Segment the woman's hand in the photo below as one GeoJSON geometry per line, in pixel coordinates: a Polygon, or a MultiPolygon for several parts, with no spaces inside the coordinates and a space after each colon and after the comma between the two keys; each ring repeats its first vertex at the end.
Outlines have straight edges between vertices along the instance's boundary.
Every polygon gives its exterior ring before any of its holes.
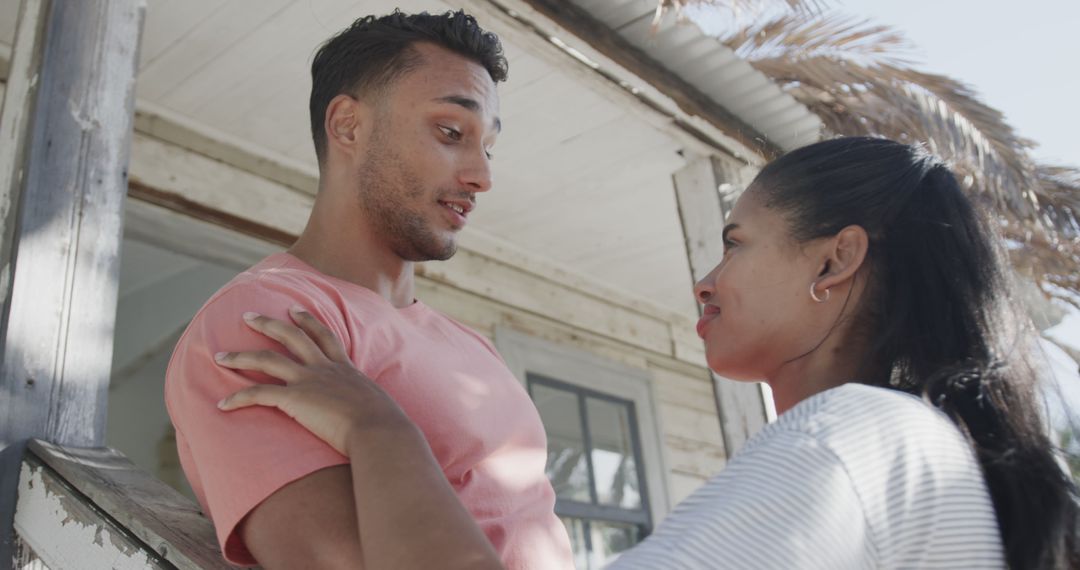
{"type": "Polygon", "coordinates": [[[503,569],[492,546],[453,491],[419,429],[381,388],[354,367],[341,343],[321,322],[300,307],[289,309],[293,324],[249,313],[243,318],[252,329],[281,343],[299,362],[273,351],[223,353],[215,356],[218,363],[229,368],[259,371],[284,381],[285,385],[261,384],[236,392],[218,403],[225,412],[253,405],[277,407],[345,456],[370,457],[378,460],[350,462],[358,529],[364,557],[362,567],[374,570],[404,568],[503,569]]]}
{"type": "Polygon", "coordinates": [[[230,411],[254,405],[278,408],[342,454],[349,456],[349,438],[359,430],[374,429],[417,430],[395,402],[377,385],[354,367],[343,345],[325,325],[298,305],[289,310],[295,325],[253,313],[246,313],[243,320],[254,330],[281,343],[299,362],[273,351],[219,353],[214,358],[220,365],[235,369],[258,371],[284,381],[286,385],[260,384],[237,392],[218,402],[219,409],[230,411]]]}

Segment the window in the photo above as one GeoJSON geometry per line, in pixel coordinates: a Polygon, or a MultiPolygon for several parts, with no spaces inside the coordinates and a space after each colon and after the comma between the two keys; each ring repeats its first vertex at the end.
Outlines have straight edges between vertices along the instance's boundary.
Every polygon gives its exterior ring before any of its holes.
{"type": "Polygon", "coordinates": [[[138,466],[193,499],[193,494],[180,468],[174,432],[165,408],[163,386],[166,368],[174,346],[191,318],[213,293],[238,273],[279,247],[173,211],[128,197],[126,205],[118,288],[117,310],[108,406],[106,444],[124,453],[138,466]]]}
{"type": "Polygon", "coordinates": [[[496,344],[511,369],[523,381],[539,412],[548,437],[547,473],[557,495],[555,511],[566,526],[574,552],[576,566],[579,570],[600,569],[623,551],[643,540],[667,508],[664,473],[660,458],[659,432],[656,428],[650,382],[646,371],[623,366],[572,348],[551,344],[501,327],[496,329],[496,344]]]}
{"type": "Polygon", "coordinates": [[[544,423],[548,439],[547,474],[557,494],[556,512],[566,525],[574,550],[576,567],[580,569],[596,568],[644,538],[652,527],[645,490],[635,412],[633,402],[532,374],[527,374],[527,386],[544,423]]]}

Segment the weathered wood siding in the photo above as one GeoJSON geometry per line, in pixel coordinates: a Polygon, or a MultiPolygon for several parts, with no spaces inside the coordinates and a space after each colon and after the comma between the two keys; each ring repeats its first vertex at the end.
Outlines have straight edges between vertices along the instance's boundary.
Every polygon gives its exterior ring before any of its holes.
{"type": "MultiPolygon", "coordinates": [[[[672,505],[722,468],[726,456],[709,373],[705,367],[702,346],[693,329],[693,316],[678,314],[577,275],[484,236],[464,234],[458,254],[449,262],[426,264],[419,269],[418,293],[427,303],[493,338],[497,326],[506,326],[544,340],[578,348],[598,356],[647,371],[653,379],[669,481],[668,496],[672,505]]],[[[302,230],[312,197],[306,193],[138,132],[133,143],[131,174],[133,199],[143,200],[194,216],[207,217],[238,231],[285,243],[302,230]]]]}
{"type": "MultiPolygon", "coordinates": [[[[621,292],[544,261],[534,259],[507,244],[481,236],[463,235],[461,252],[450,262],[428,265],[420,270],[419,294],[431,305],[493,338],[495,326],[507,326],[545,340],[571,346],[648,372],[653,379],[668,478],[668,503],[674,505],[723,467],[726,455],[711,380],[705,365],[702,347],[693,330],[693,318],[621,292]]],[[[177,127],[144,117],[138,122],[132,145],[129,201],[154,204],[280,245],[302,230],[312,198],[310,192],[296,187],[315,188],[311,175],[286,165],[274,164],[266,177],[251,173],[261,162],[244,152],[229,148],[222,152],[250,162],[249,168],[238,168],[152,136],[145,131],[177,127]]],[[[172,445],[163,439],[158,476],[177,487],[179,474],[172,445]]],[[[0,93],[7,86],[0,81],[0,93]]]]}

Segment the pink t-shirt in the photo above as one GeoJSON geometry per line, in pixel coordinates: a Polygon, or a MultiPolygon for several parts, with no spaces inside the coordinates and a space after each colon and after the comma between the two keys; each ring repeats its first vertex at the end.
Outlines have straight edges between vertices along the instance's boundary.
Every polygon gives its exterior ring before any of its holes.
{"type": "Polygon", "coordinates": [[[286,252],[272,255],[228,283],[199,311],[178,343],[166,373],[165,398],[176,432],[181,465],[206,514],[213,520],[226,559],[238,565],[256,563],[235,530],[252,508],[285,485],[325,467],[349,463],[345,458],[277,409],[257,407],[225,413],[216,409],[216,401],[256,382],[281,382],[258,373],[234,371],[217,365],[212,356],[218,352],[284,348],[246,327],[240,316],[248,310],[289,322],[288,309],[297,303],[322,320],[344,343],[355,365],[388,392],[424,433],[446,477],[509,569],[560,569],[573,567],[568,535],[553,511],[555,495],[545,475],[546,439],[542,422],[528,395],[485,338],[418,301],[400,310],[369,289],[322,274],[286,252]]]}

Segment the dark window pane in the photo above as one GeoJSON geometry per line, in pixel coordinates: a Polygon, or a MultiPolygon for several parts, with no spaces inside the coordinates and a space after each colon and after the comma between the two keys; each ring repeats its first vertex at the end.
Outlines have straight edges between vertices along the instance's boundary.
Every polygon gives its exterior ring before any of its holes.
{"type": "Polygon", "coordinates": [[[530,391],[546,430],[548,442],[548,457],[546,471],[558,497],[585,502],[591,502],[588,471],[578,397],[574,393],[535,383],[531,386],[530,391]]]}
{"type": "Polygon", "coordinates": [[[641,540],[639,527],[633,525],[595,521],[590,521],[591,539],[592,550],[590,560],[593,568],[600,568],[617,558],[618,554],[637,544],[641,540]]]}
{"type": "Polygon", "coordinates": [[[570,540],[574,561],[575,568],[579,570],[587,570],[589,567],[589,554],[586,541],[586,523],[581,519],[569,517],[560,517],[567,530],[570,540]]]}
{"type": "Polygon", "coordinates": [[[600,504],[631,509],[640,509],[642,505],[630,421],[629,405],[588,397],[586,401],[587,413],[592,445],[592,461],[597,489],[597,496],[600,504]]]}

